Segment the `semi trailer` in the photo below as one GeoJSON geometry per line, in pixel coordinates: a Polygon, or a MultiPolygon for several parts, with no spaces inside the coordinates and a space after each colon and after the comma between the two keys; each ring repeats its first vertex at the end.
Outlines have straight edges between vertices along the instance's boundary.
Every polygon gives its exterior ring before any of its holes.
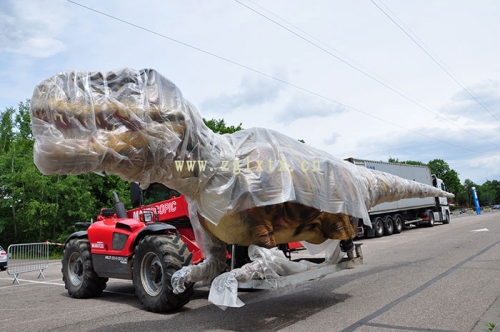
{"type": "MultiPolygon", "coordinates": [[[[436,221],[447,225],[450,221],[450,211],[447,198],[441,197],[429,197],[427,198],[412,198],[391,202],[383,203],[375,206],[368,211],[372,226],[371,228],[364,225],[361,219],[357,229],[357,237],[381,237],[385,235],[398,234],[405,228],[409,228],[413,225],[417,226],[424,225],[432,227],[436,221]]],[[[345,159],[359,167],[363,167],[392,174],[407,179],[420,182],[437,188],[446,191],[446,187],[443,181],[432,174],[430,168],[425,166],[375,161],[352,158],[345,159]]]]}

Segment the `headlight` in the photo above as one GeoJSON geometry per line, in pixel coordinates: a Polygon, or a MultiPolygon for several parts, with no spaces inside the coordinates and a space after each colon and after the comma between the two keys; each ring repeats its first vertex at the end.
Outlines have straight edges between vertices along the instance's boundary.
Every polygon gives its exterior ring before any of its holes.
{"type": "Polygon", "coordinates": [[[143,213],[143,218],[144,222],[151,222],[153,218],[152,213],[148,212],[144,212],[146,213],[143,213]]]}

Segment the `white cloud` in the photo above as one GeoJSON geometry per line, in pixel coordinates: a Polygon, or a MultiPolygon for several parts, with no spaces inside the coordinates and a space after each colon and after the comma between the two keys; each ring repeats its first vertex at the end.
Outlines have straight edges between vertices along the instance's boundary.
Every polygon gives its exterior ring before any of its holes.
{"type": "Polygon", "coordinates": [[[223,113],[230,112],[236,109],[244,107],[253,107],[272,102],[278,99],[280,92],[285,88],[284,84],[270,78],[253,77],[244,76],[241,82],[239,91],[232,94],[223,93],[216,97],[207,99],[201,103],[201,109],[223,113]]]}
{"type": "Polygon", "coordinates": [[[16,49],[11,50],[16,53],[42,58],[49,57],[58,53],[65,50],[66,48],[64,44],[58,40],[50,38],[29,38],[29,39],[21,41],[16,49]]]}
{"type": "Polygon", "coordinates": [[[4,1],[0,7],[0,52],[9,52],[26,55],[37,58],[43,58],[51,56],[65,50],[65,46],[63,42],[56,37],[60,34],[63,33],[68,19],[61,1],[52,1],[49,5],[44,2],[30,0],[28,1],[4,1]]]}
{"type": "Polygon", "coordinates": [[[441,111],[454,118],[464,117],[470,119],[475,119],[481,121],[493,121],[500,124],[500,81],[490,79],[468,87],[466,87],[470,94],[466,91],[462,90],[453,95],[447,103],[442,107],[441,111]]]}
{"type": "Polygon", "coordinates": [[[324,144],[329,145],[331,145],[337,142],[337,140],[341,135],[335,132],[331,134],[330,137],[324,140],[324,144]]]}
{"type": "Polygon", "coordinates": [[[325,101],[316,97],[301,95],[300,97],[294,96],[291,101],[289,101],[279,113],[277,113],[275,118],[277,122],[287,125],[297,120],[316,116],[319,117],[327,117],[345,112],[347,110],[345,106],[325,101]]]}

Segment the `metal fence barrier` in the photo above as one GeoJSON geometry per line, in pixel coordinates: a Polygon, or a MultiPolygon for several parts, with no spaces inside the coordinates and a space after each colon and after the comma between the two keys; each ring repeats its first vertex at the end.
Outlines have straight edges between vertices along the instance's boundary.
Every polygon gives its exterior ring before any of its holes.
{"type": "Polygon", "coordinates": [[[43,270],[47,268],[49,264],[49,243],[28,243],[26,244],[13,244],[8,247],[8,254],[7,273],[14,276],[13,284],[15,283],[20,284],[18,278],[19,274],[28,272],[39,271],[38,279],[41,275],[45,279],[43,272],[43,270]]]}

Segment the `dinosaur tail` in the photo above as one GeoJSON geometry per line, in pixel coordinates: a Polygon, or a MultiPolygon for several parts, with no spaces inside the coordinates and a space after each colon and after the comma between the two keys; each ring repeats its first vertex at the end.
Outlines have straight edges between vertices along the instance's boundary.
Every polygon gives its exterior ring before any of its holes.
{"type": "Polygon", "coordinates": [[[360,186],[364,196],[367,210],[381,203],[395,201],[408,198],[445,197],[454,198],[453,194],[447,192],[426,184],[406,179],[387,173],[356,166],[357,177],[360,183],[365,184],[360,186]]]}

